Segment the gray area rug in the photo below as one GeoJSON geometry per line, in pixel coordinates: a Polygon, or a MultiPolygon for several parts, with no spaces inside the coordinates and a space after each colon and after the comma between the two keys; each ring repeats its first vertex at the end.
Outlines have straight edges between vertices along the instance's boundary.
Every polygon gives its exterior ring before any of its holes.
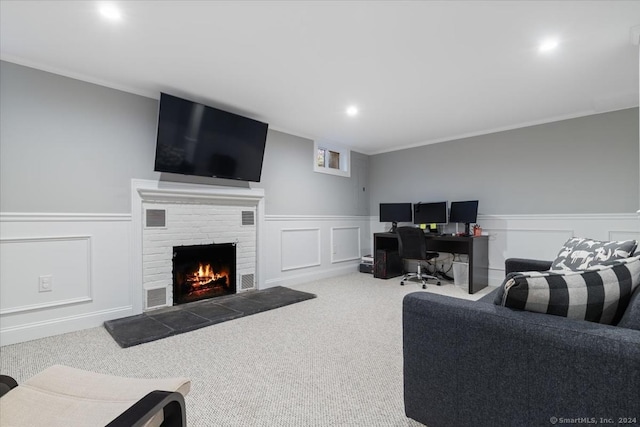
{"type": "Polygon", "coordinates": [[[125,348],[183,333],[230,320],[292,304],[314,298],[316,295],[279,286],[264,290],[248,292],[209,299],[151,311],[142,314],[104,322],[105,328],[121,348],[125,348]]]}

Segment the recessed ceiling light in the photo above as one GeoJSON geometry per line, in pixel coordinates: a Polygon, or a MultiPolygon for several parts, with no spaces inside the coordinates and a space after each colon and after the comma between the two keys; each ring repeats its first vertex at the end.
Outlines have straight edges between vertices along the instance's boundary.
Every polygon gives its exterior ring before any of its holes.
{"type": "Polygon", "coordinates": [[[352,117],[357,115],[358,113],[358,108],[355,106],[351,106],[347,108],[346,113],[347,115],[352,117]]]}
{"type": "Polygon", "coordinates": [[[542,42],[539,46],[539,52],[548,52],[553,50],[557,48],[559,44],[558,40],[554,38],[555,39],[547,39],[542,42]]]}
{"type": "Polygon", "coordinates": [[[100,14],[105,18],[112,21],[120,21],[122,17],[120,10],[112,3],[104,3],[100,5],[99,10],[100,14]]]}

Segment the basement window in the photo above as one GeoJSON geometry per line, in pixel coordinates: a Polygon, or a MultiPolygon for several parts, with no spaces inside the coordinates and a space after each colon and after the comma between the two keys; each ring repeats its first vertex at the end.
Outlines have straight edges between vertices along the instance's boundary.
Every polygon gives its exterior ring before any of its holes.
{"type": "Polygon", "coordinates": [[[337,144],[318,141],[314,141],[314,171],[317,172],[329,174],[346,177],[350,177],[350,150],[337,144]]]}

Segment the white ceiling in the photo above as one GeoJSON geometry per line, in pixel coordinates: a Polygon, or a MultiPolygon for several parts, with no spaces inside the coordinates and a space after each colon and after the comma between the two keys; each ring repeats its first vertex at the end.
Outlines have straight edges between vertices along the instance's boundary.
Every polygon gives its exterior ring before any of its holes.
{"type": "Polygon", "coordinates": [[[269,122],[271,128],[305,137],[341,143],[363,153],[370,154],[539,123],[638,106],[638,47],[631,44],[630,29],[640,23],[640,1],[354,1],[350,2],[274,1],[118,1],[123,17],[119,23],[108,22],[98,14],[98,2],[90,1],[0,1],[0,58],[158,99],[160,90],[269,122]],[[546,55],[538,52],[538,44],[546,37],[558,37],[559,47],[546,55]],[[359,106],[360,114],[352,118],[344,113],[350,103],[359,106]]]}

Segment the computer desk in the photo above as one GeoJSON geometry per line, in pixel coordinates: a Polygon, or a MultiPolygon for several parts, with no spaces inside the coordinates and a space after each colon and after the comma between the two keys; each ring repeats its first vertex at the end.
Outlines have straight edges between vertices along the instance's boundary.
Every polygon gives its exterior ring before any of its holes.
{"type": "MultiPolygon", "coordinates": [[[[469,282],[468,291],[470,295],[488,286],[488,236],[466,236],[438,235],[425,233],[426,242],[428,251],[441,253],[464,254],[468,255],[469,271],[469,282]]],[[[377,255],[379,249],[390,251],[398,251],[398,238],[396,233],[384,232],[382,233],[374,233],[374,266],[378,265],[380,260],[376,259],[377,255]]],[[[402,273],[395,270],[384,279],[398,276],[402,273]]]]}

